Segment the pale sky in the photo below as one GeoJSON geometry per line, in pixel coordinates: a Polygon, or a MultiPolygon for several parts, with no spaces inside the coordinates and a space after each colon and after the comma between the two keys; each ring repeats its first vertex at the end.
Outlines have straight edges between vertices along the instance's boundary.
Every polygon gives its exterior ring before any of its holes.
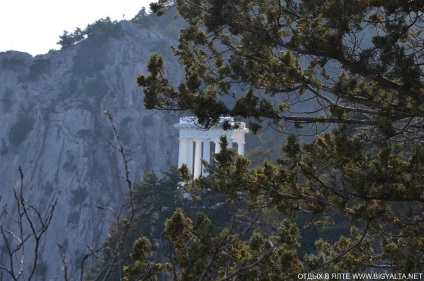
{"type": "Polygon", "coordinates": [[[78,27],[84,29],[89,24],[94,22],[99,19],[109,17],[113,20],[132,19],[144,6],[148,12],[149,3],[155,1],[151,0],[55,0],[0,0],[0,52],[11,50],[26,52],[34,56],[38,54],[44,54],[53,49],[60,49],[60,45],[55,44],[60,40],[58,36],[63,35],[64,30],[72,32],[78,27]]]}

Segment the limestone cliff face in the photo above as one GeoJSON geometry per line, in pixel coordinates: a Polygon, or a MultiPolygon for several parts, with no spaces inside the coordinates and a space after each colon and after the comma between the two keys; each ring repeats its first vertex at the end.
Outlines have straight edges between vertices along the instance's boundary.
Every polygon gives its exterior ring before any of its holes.
{"type": "MultiPolygon", "coordinates": [[[[132,160],[130,168],[132,180],[139,180],[143,170],[166,170],[177,163],[178,141],[177,132],[172,125],[178,121],[175,117],[144,109],[142,91],[136,86],[137,73],[143,73],[151,52],[159,51],[170,57],[169,40],[159,33],[144,29],[130,22],[120,22],[118,35],[104,35],[88,39],[74,46],[44,55],[33,57],[27,54],[13,51],[0,54],[0,205],[13,209],[12,188],[18,184],[19,176],[18,169],[20,165],[24,174],[24,193],[27,199],[44,211],[58,198],[58,203],[48,233],[41,246],[39,261],[43,264],[43,270],[39,270],[37,280],[63,280],[57,244],[63,244],[71,276],[78,274],[81,259],[87,252],[87,245],[97,248],[107,235],[112,217],[110,213],[97,209],[96,205],[109,206],[118,210],[122,206],[127,188],[118,175],[122,170],[122,158],[105,140],[114,141],[111,126],[103,112],[107,109],[113,116],[120,136],[132,160]]],[[[182,76],[182,72],[175,61],[167,66],[168,71],[176,82],[182,76]]],[[[0,253],[0,262],[4,262],[7,256],[0,253]]]]}

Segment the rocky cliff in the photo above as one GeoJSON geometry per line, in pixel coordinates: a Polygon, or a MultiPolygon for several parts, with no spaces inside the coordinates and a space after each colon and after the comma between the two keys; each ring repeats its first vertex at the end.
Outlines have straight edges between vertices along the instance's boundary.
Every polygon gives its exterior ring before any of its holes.
{"type": "MultiPolygon", "coordinates": [[[[34,57],[15,51],[0,53],[0,206],[7,205],[14,215],[17,211],[13,199],[12,188],[19,185],[18,167],[22,167],[24,196],[44,213],[54,201],[58,201],[47,235],[42,241],[39,259],[40,265],[36,273],[38,280],[63,280],[62,266],[57,244],[63,245],[71,276],[77,276],[82,257],[87,253],[87,245],[97,248],[107,235],[112,217],[110,212],[99,210],[96,206],[108,206],[117,210],[122,206],[127,188],[118,174],[123,171],[122,160],[117,152],[106,141],[114,141],[111,126],[103,111],[107,110],[113,115],[118,132],[125,146],[130,161],[131,181],[139,180],[143,170],[166,170],[177,163],[177,132],[173,126],[177,121],[176,117],[143,109],[143,92],[136,86],[137,73],[143,73],[151,52],[158,51],[169,57],[167,70],[177,82],[183,75],[176,61],[171,58],[169,49],[170,41],[159,32],[150,30],[130,22],[120,22],[114,34],[103,34],[89,38],[78,44],[59,51],[52,51],[47,54],[34,57]]],[[[1,265],[8,259],[3,245],[0,257],[1,265]]],[[[3,226],[12,227],[13,222],[2,220],[3,226]]]]}

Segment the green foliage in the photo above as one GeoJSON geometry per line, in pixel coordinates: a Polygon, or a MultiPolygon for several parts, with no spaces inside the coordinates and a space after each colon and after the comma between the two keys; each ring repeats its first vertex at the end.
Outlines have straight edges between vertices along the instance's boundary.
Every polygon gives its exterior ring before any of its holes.
{"type": "MultiPolygon", "coordinates": [[[[147,67],[149,75],[138,75],[137,82],[144,91],[144,104],[147,109],[190,111],[207,130],[222,117],[230,115],[239,120],[245,120],[253,132],[258,132],[264,125],[276,128],[277,132],[286,133],[293,127],[316,137],[306,144],[296,135],[288,136],[277,160],[270,159],[252,168],[250,161],[225,146],[225,139],[220,153],[215,156],[215,170],[209,177],[186,183],[191,193],[213,191],[225,196],[225,201],[236,209],[231,227],[216,227],[213,219],[187,214],[187,210],[177,210],[166,223],[165,232],[175,252],[171,257],[171,275],[174,280],[289,280],[304,272],[367,272],[383,268],[388,272],[420,272],[424,270],[422,237],[424,230],[423,203],[423,140],[424,96],[422,6],[421,1],[339,1],[335,0],[315,1],[160,1],[151,5],[152,12],[161,15],[174,5],[187,24],[181,31],[178,45],[172,49],[185,69],[185,79],[177,85],[171,84],[166,73],[166,60],[156,53],[152,54],[147,67]],[[249,218],[252,213],[257,215],[247,232],[237,227],[236,221],[249,218]],[[302,249],[300,235],[314,239],[302,249]],[[264,223],[274,216],[282,218],[271,227],[264,223]],[[245,94],[239,94],[235,89],[241,89],[245,94]]],[[[184,166],[181,171],[186,180],[190,176],[184,166]]],[[[144,266],[153,269],[154,260],[144,266]]]]}
{"type": "MultiPolygon", "coordinates": [[[[186,216],[179,208],[166,223],[165,233],[173,244],[175,252],[171,260],[161,263],[146,259],[152,253],[150,248],[146,247],[141,252],[138,247],[142,240],[144,245],[149,243],[146,238],[141,238],[136,241],[131,255],[135,263],[124,268],[128,280],[157,280],[158,273],[163,271],[168,275],[176,275],[179,271],[181,280],[197,280],[205,277],[209,280],[219,280],[227,276],[237,276],[243,280],[249,280],[263,276],[267,276],[271,278],[287,278],[297,271],[299,262],[293,250],[293,244],[289,245],[281,242],[286,235],[287,228],[280,227],[281,235],[268,238],[264,237],[258,232],[254,232],[248,241],[242,241],[238,234],[231,233],[227,228],[218,233],[214,232],[209,218],[203,215],[198,215],[195,222],[186,216]],[[274,243],[275,243],[282,244],[275,247],[274,243]],[[254,268],[249,265],[256,264],[254,268]],[[146,271],[151,275],[145,275],[146,271]],[[133,279],[134,275],[139,277],[133,279]],[[215,275],[218,279],[213,279],[215,275]]],[[[295,226],[286,221],[282,225],[295,226]]]]}
{"type": "MultiPolygon", "coordinates": [[[[173,9],[159,18],[155,16],[156,15],[151,13],[149,14],[147,13],[145,8],[143,7],[135,17],[130,21],[133,23],[137,23],[141,28],[145,28],[161,33],[165,37],[172,40],[177,40],[180,32],[180,28],[185,25],[184,21],[178,19],[175,14],[175,9],[173,9]]],[[[158,46],[162,48],[167,47],[167,45],[163,46],[158,46]]]]}
{"type": "Polygon", "coordinates": [[[189,200],[184,198],[188,195],[187,188],[180,186],[180,177],[176,169],[174,168],[167,172],[163,172],[163,177],[159,179],[156,174],[149,172],[143,173],[143,182],[136,182],[131,196],[138,214],[134,224],[134,231],[139,235],[141,234],[151,239],[159,237],[162,233],[165,222],[174,212],[177,208],[182,208],[190,215],[194,215],[206,209],[209,215],[221,226],[226,224],[226,219],[221,216],[229,212],[228,206],[224,204],[225,198],[213,192],[197,194],[196,192],[191,194],[194,199],[201,197],[203,200],[189,200]]]}
{"type": "MultiPolygon", "coordinates": [[[[137,262],[134,264],[124,267],[124,272],[130,276],[139,275],[143,276],[143,280],[159,280],[156,276],[156,271],[162,269],[162,265],[158,263],[159,264],[152,264],[148,261],[152,254],[152,246],[149,240],[145,236],[137,239],[134,243],[131,253],[131,258],[137,262]]],[[[122,280],[126,281],[133,280],[126,277],[122,280]]]]}
{"type": "Polygon", "coordinates": [[[9,131],[8,137],[9,145],[14,148],[17,148],[27,137],[31,131],[33,127],[34,121],[32,118],[28,117],[23,117],[21,116],[12,126],[9,131]]]}
{"type": "MultiPolygon", "coordinates": [[[[315,246],[318,253],[308,252],[302,261],[298,256],[300,231],[294,223],[283,219],[283,226],[277,231],[283,231],[280,241],[275,236],[276,220],[272,221],[272,227],[267,230],[263,225],[252,232],[250,238],[247,231],[230,231],[220,228],[204,215],[189,217],[179,208],[166,223],[165,233],[176,251],[172,262],[166,261],[160,266],[153,260],[139,264],[140,257],[133,255],[136,267],[127,267],[125,271],[130,277],[145,272],[180,272],[182,278],[195,279],[204,274],[214,280],[221,277],[220,271],[250,280],[262,276],[273,276],[268,272],[279,272],[278,278],[289,280],[296,277],[299,272],[322,269],[328,272],[359,272],[367,269],[382,258],[397,261],[395,268],[405,273],[422,270],[421,261],[412,258],[423,254],[424,249],[419,242],[421,238],[411,235],[411,231],[424,231],[419,218],[420,206],[416,194],[403,193],[401,197],[392,189],[400,186],[411,186],[424,179],[411,177],[411,166],[422,176],[422,151],[414,149],[407,156],[399,154],[399,147],[382,144],[371,153],[361,141],[361,136],[350,138],[343,129],[320,137],[313,144],[299,145],[294,137],[289,137],[283,150],[285,157],[274,164],[265,163],[264,167],[251,170],[246,168],[245,161],[223,146],[222,151],[216,158],[218,163],[217,171],[210,178],[197,181],[192,191],[209,189],[219,190],[232,202],[246,202],[245,191],[248,196],[249,209],[264,207],[283,213],[292,214],[301,207],[310,216],[307,224],[327,228],[328,235],[316,239],[315,246]],[[381,167],[393,169],[397,161],[404,162],[403,170],[387,171],[393,177],[390,183],[380,179],[385,176],[381,167]],[[335,219],[339,225],[352,225],[350,232],[340,235],[340,231],[332,227],[335,219]],[[378,170],[353,168],[364,163],[364,157],[369,157],[373,167],[380,167],[378,170]],[[351,176],[358,181],[353,185],[343,185],[333,177],[344,174],[340,180],[348,182],[351,176]],[[282,244],[271,254],[266,251],[266,241],[271,241],[273,245],[282,244]],[[269,253],[263,267],[255,254],[269,253]],[[392,242],[399,233],[405,233],[403,240],[392,242]],[[272,239],[267,240],[262,233],[273,233],[272,239]],[[223,256],[219,256],[223,241],[228,242],[223,249],[223,256]],[[277,262],[285,271],[275,267],[277,262]],[[381,241],[384,253],[377,244],[381,241]],[[225,269],[219,264],[225,260],[225,269]],[[403,203],[411,207],[407,211],[403,203]],[[241,239],[249,236],[248,242],[241,239]],[[234,248],[242,252],[233,253],[234,248]],[[237,266],[229,266],[233,261],[237,266]],[[364,175],[364,171],[371,174],[364,175]]],[[[308,229],[302,232],[308,236],[308,229]]],[[[150,183],[157,181],[152,177],[150,183]]]]}
{"type": "Polygon", "coordinates": [[[177,191],[178,181],[178,176],[174,170],[169,173],[166,173],[162,179],[159,179],[154,173],[146,172],[143,175],[143,181],[135,183],[132,196],[136,207],[140,214],[135,222],[135,227],[140,234],[151,238],[160,236],[161,228],[166,220],[178,206],[182,206],[182,199],[181,194],[177,191]]]}
{"type": "MultiPolygon", "coordinates": [[[[170,260],[161,260],[162,266],[157,266],[158,261],[151,258],[155,249],[151,248],[141,257],[133,254],[134,264],[125,270],[128,276],[144,276],[142,272],[171,272],[184,280],[198,279],[202,276],[207,276],[209,280],[221,280],[224,276],[236,276],[242,280],[260,279],[278,273],[273,279],[296,280],[298,273],[320,270],[327,272],[363,272],[390,259],[393,270],[404,272],[417,272],[423,269],[422,261],[415,258],[424,254],[420,233],[424,231],[421,215],[420,191],[411,188],[423,181],[424,167],[422,147],[409,147],[407,155],[400,153],[399,146],[384,142],[370,150],[367,144],[363,143],[361,135],[349,136],[344,128],[319,137],[314,143],[301,145],[294,136],[287,139],[281,158],[274,164],[267,162],[261,167],[249,170],[249,161],[239,156],[232,150],[226,149],[224,138],[221,152],[216,157],[216,171],[209,177],[196,180],[191,187],[192,194],[216,191],[225,195],[226,201],[235,207],[228,217],[236,217],[240,225],[231,220],[231,227],[227,228],[229,220],[220,226],[203,214],[186,216],[190,209],[187,204],[185,210],[177,209],[165,223],[164,233],[169,240],[175,252],[170,260]],[[301,231],[289,217],[300,216],[300,221],[322,229],[320,236],[315,238],[314,250],[300,249],[300,234],[312,237],[316,231],[307,228],[301,231]],[[350,226],[350,232],[342,232],[333,226],[335,222],[342,227],[350,226]],[[280,217],[271,221],[268,215],[280,217]],[[256,214],[256,221],[251,219],[251,214],[256,214]],[[305,256],[301,257],[299,252],[304,252],[305,256]]],[[[144,237],[145,244],[148,238],[144,237]]]]}
{"type": "Polygon", "coordinates": [[[72,46],[84,40],[85,39],[84,34],[80,28],[77,28],[73,33],[69,33],[69,32],[65,30],[63,34],[64,35],[59,36],[60,39],[61,40],[56,43],[60,45],[61,45],[62,49],[64,49],[72,46]]]}
{"type": "Polygon", "coordinates": [[[93,23],[88,25],[83,31],[81,28],[76,28],[74,32],[70,33],[65,30],[62,36],[59,36],[60,40],[56,43],[61,45],[62,49],[68,48],[89,38],[93,39],[98,38],[109,36],[116,38],[120,36],[122,31],[120,27],[116,21],[113,21],[108,17],[104,19],[100,19],[93,23]]]}
{"type": "MultiPolygon", "coordinates": [[[[384,137],[402,132],[402,126],[412,117],[415,125],[422,117],[422,104],[423,70],[419,59],[422,52],[422,34],[418,23],[419,9],[414,1],[407,4],[408,8],[397,9],[391,8],[404,5],[402,1],[388,1],[392,4],[358,0],[342,2],[331,0],[322,3],[307,1],[300,2],[286,1],[275,5],[269,1],[240,1],[223,5],[218,1],[205,1],[200,8],[194,3],[184,1],[177,4],[178,13],[189,25],[182,29],[178,46],[174,48],[174,52],[186,69],[186,80],[177,86],[170,85],[165,73],[164,62],[153,54],[148,69],[151,74],[138,79],[145,92],[145,106],[149,108],[192,111],[206,127],[210,127],[222,115],[247,118],[252,129],[258,130],[263,120],[282,130],[291,123],[298,127],[312,123],[356,124],[376,127],[384,137]],[[220,101],[222,96],[231,96],[235,102],[223,105],[220,101]],[[235,85],[246,92],[243,96],[233,93],[235,85]],[[314,99],[320,106],[312,109],[307,105],[314,99]],[[395,18],[396,24],[383,19],[395,18]],[[363,40],[348,40],[360,36],[363,40]]],[[[174,1],[160,1],[152,5],[153,13],[162,14],[174,1]]]]}
{"type": "Polygon", "coordinates": [[[119,38],[121,34],[121,29],[117,21],[111,21],[109,17],[106,17],[108,18],[97,20],[94,24],[90,24],[86,27],[85,32],[88,37],[97,37],[108,36],[116,38],[119,38]]]}
{"type": "Polygon", "coordinates": [[[109,20],[111,18],[105,18],[88,25],[83,31],[79,27],[72,33],[64,32],[64,35],[60,36],[61,40],[57,44],[61,45],[63,49],[74,45],[81,42],[80,47],[77,51],[77,55],[74,57],[73,72],[77,77],[93,77],[94,74],[104,69],[105,65],[106,48],[104,48],[104,43],[106,38],[119,38],[122,34],[122,29],[118,22],[109,20]],[[90,38],[90,41],[85,39],[90,38]]]}

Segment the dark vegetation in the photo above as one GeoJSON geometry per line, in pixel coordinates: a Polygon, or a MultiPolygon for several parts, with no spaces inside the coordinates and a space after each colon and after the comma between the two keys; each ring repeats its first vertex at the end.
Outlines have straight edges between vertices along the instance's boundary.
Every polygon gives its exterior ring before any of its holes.
{"type": "MultiPolygon", "coordinates": [[[[150,30],[156,31],[160,33],[165,37],[171,40],[177,40],[180,33],[180,28],[186,23],[181,19],[175,18],[175,13],[168,13],[159,18],[155,14],[147,13],[145,8],[142,8],[138,14],[131,20],[132,23],[136,23],[141,28],[147,28],[150,30]]],[[[167,47],[167,45],[164,46],[167,47]]]]}
{"type": "MultiPolygon", "coordinates": [[[[83,41],[88,38],[100,40],[105,36],[118,38],[121,34],[121,29],[117,21],[112,21],[108,16],[107,18],[98,20],[95,23],[87,25],[87,27],[83,30],[80,28],[76,28],[75,32],[69,33],[68,31],[64,31],[64,35],[60,36],[60,41],[57,42],[57,44],[61,45],[62,49],[70,47],[74,45],[83,41]]],[[[90,40],[91,43],[93,40],[90,40]]]]}
{"type": "MultiPolygon", "coordinates": [[[[214,125],[221,116],[230,116],[248,123],[251,130],[259,134],[263,128],[273,128],[279,141],[269,141],[265,147],[252,150],[246,159],[227,147],[223,137],[221,153],[215,155],[210,176],[192,181],[186,167],[164,173],[162,177],[146,171],[141,182],[133,183],[129,180],[128,159],[121,141],[115,131],[116,142],[111,143],[121,155],[125,166],[123,177],[128,186],[127,214],[116,213],[108,239],[100,248],[80,257],[85,280],[297,280],[300,273],[366,272],[403,273],[424,271],[424,206],[423,99],[423,7],[421,1],[336,1],[211,1],[160,1],[151,5],[155,13],[162,16],[157,20],[143,10],[132,20],[143,28],[158,28],[161,18],[171,24],[170,8],[176,6],[179,15],[186,23],[173,50],[185,69],[185,80],[178,85],[171,84],[166,73],[166,60],[154,53],[147,67],[150,75],[140,75],[137,80],[145,95],[145,107],[149,109],[177,111],[196,115],[206,130],[214,125]]],[[[60,44],[65,48],[101,33],[77,29],[73,34],[64,33],[60,44]]],[[[20,126],[23,130],[13,129],[14,139],[22,139],[30,127],[23,122],[20,126]]],[[[73,192],[72,203],[81,203],[85,199],[83,187],[73,192]]],[[[109,20],[98,22],[99,30],[112,30],[109,20]]],[[[100,65],[94,64],[78,68],[82,73],[100,65]]],[[[72,213],[67,220],[71,223],[78,222],[78,216],[72,213]]]]}
{"type": "MultiPolygon", "coordinates": [[[[298,273],[365,272],[420,273],[423,269],[424,244],[422,239],[424,231],[422,174],[424,170],[424,156],[422,127],[424,115],[423,32],[423,4],[419,1],[218,1],[159,1],[150,6],[160,16],[176,5],[179,16],[187,22],[173,51],[185,68],[185,80],[176,85],[170,83],[166,71],[166,59],[154,53],[147,66],[150,75],[140,75],[137,81],[144,91],[144,105],[149,109],[187,112],[196,116],[205,129],[211,128],[222,116],[231,116],[247,123],[254,133],[270,126],[282,135],[288,135],[277,159],[270,157],[253,169],[250,161],[225,150],[216,156],[216,170],[207,178],[187,182],[186,186],[198,191],[213,190],[224,195],[228,203],[246,205],[249,211],[240,216],[251,222],[246,229],[235,224],[225,228],[214,227],[215,222],[204,216],[197,217],[179,209],[165,224],[164,233],[173,246],[166,263],[153,259],[158,250],[144,236],[136,241],[131,256],[135,262],[125,269],[127,280],[147,280],[161,277],[154,272],[167,272],[172,280],[298,280],[298,273]],[[263,227],[264,217],[268,214],[278,217],[268,227],[263,227]],[[303,133],[309,133],[307,144],[299,136],[303,133]]],[[[189,179],[185,169],[180,169],[184,179],[189,179]]]]}
{"type": "MultiPolygon", "coordinates": [[[[64,31],[64,34],[60,36],[60,41],[56,42],[64,49],[70,47],[84,41],[88,38],[96,40],[89,40],[90,44],[94,43],[98,43],[106,37],[119,38],[122,34],[122,28],[118,21],[112,21],[108,16],[107,18],[98,20],[94,23],[87,25],[86,29],[77,28],[72,32],[64,31]]],[[[183,23],[183,21],[175,21],[174,17],[171,13],[166,15],[159,19],[153,14],[148,14],[143,7],[138,14],[131,20],[132,23],[136,23],[141,28],[147,28],[163,34],[166,38],[177,39],[178,37],[180,27],[183,23]]],[[[97,48],[95,49],[98,51],[101,49],[97,48]]]]}

